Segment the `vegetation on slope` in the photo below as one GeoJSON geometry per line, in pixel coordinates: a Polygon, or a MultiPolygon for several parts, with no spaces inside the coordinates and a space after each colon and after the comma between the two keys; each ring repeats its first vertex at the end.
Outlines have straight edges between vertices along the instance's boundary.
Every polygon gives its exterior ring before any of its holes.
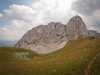
{"type": "MultiPolygon", "coordinates": [[[[89,62],[91,61],[93,57],[97,55],[100,51],[100,38],[98,38],[94,39],[93,37],[89,37],[87,38],[81,38],[77,40],[71,41],[68,43],[68,45],[63,48],[59,50],[48,54],[42,55],[37,54],[29,50],[21,49],[12,47],[6,48],[0,48],[0,75],[84,75],[84,72],[87,67],[89,62]],[[22,60],[22,59],[15,56],[13,54],[17,52],[21,52],[19,51],[24,52],[22,51],[27,52],[28,52],[32,53],[33,59],[30,59],[30,56],[29,59],[31,60],[22,60]],[[35,55],[35,59],[34,57],[35,55]],[[12,49],[14,50],[11,50],[12,49]]],[[[94,64],[93,68],[97,68],[98,70],[97,66],[99,62],[99,60],[97,59],[94,64]],[[97,60],[97,64],[96,62],[97,60]]],[[[98,71],[94,72],[89,73],[92,75],[96,75],[100,72],[98,71]]],[[[92,68],[91,71],[93,71],[92,68]]]]}
{"type": "Polygon", "coordinates": [[[92,66],[91,70],[90,71],[90,75],[100,75],[100,57],[99,55],[92,66]]]}
{"type": "Polygon", "coordinates": [[[14,61],[23,60],[32,59],[38,56],[39,55],[34,52],[30,50],[20,48],[12,47],[1,47],[0,50],[0,62],[7,61],[5,62],[9,61],[7,62],[14,61]]]}

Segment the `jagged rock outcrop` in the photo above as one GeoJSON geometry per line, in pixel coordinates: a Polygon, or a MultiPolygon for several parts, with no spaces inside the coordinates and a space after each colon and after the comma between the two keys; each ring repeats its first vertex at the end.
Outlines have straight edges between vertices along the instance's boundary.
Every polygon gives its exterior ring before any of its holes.
{"type": "Polygon", "coordinates": [[[80,16],[76,15],[75,17],[71,18],[69,22],[68,22],[66,26],[67,34],[68,36],[69,34],[70,38],[76,39],[80,36],[82,36],[87,37],[88,35],[88,31],[85,24],[80,16]]]}
{"type": "Polygon", "coordinates": [[[34,28],[28,31],[18,42],[18,43],[14,46],[28,49],[38,52],[36,53],[40,53],[44,54],[52,52],[64,47],[68,42],[71,39],[76,39],[80,36],[84,36],[85,37],[89,36],[89,33],[87,29],[85,24],[80,16],[76,15],[76,16],[70,19],[68,23],[64,25],[64,24],[57,22],[52,22],[47,25],[41,25],[34,28]]]}
{"type": "Polygon", "coordinates": [[[29,49],[35,51],[39,53],[49,53],[61,48],[65,46],[65,45],[68,41],[68,39],[66,35],[66,25],[61,24],[63,23],[55,22],[57,23],[52,22],[47,25],[41,25],[34,28],[27,32],[22,38],[15,46],[18,47],[29,49]]]}

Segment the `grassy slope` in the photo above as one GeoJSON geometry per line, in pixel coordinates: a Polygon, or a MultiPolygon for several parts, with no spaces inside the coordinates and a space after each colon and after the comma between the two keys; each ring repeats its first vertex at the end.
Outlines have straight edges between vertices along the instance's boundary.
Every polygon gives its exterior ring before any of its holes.
{"type": "MultiPolygon", "coordinates": [[[[32,56],[33,54],[33,59],[29,60],[20,60],[20,59],[15,57],[12,55],[13,51],[13,50],[10,49],[14,49],[14,51],[24,51],[24,50],[25,49],[13,48],[0,48],[0,75],[84,75],[84,71],[86,68],[90,60],[99,52],[100,52],[100,38],[95,39],[91,39],[89,36],[89,38],[79,39],[74,41],[70,41],[68,45],[61,49],[52,53],[47,54],[45,55],[41,55],[34,53],[31,51],[30,51],[32,56]],[[38,57],[34,59],[34,56],[36,56],[38,57]]],[[[97,63],[94,63],[94,67],[96,68],[95,64],[97,63]]],[[[92,73],[91,71],[91,75],[94,75],[96,74],[92,74],[92,73]]],[[[25,50],[25,51],[29,51],[30,50],[25,50]]]]}
{"type": "Polygon", "coordinates": [[[89,74],[94,75],[100,75],[100,55],[96,60],[92,66],[91,71],[91,73],[89,74]]]}
{"type": "Polygon", "coordinates": [[[22,52],[27,53],[28,51],[29,55],[26,55],[28,56],[26,57],[31,59],[35,57],[36,56],[37,56],[39,55],[34,52],[30,50],[20,48],[12,47],[1,47],[0,50],[0,62],[4,62],[2,61],[7,62],[17,61],[21,60],[19,56],[16,56],[16,53],[24,53],[22,52]]]}

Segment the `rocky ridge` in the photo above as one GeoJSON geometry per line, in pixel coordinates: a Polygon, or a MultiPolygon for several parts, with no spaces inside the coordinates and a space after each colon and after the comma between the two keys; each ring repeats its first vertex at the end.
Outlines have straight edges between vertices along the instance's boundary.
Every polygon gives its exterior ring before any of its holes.
{"type": "Polygon", "coordinates": [[[64,47],[68,42],[71,39],[76,39],[80,36],[84,37],[91,36],[92,36],[93,31],[92,33],[89,31],[87,29],[85,24],[80,16],[76,15],[77,16],[72,17],[67,24],[63,24],[59,22],[52,22],[47,25],[41,25],[34,28],[28,31],[18,42],[15,46],[17,47],[29,49],[41,54],[44,54],[52,52],[64,47]]]}

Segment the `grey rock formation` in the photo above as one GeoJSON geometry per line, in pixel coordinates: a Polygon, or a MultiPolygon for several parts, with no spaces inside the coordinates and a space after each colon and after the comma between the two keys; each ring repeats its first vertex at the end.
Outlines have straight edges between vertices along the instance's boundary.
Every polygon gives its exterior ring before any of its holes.
{"type": "Polygon", "coordinates": [[[68,21],[66,28],[67,32],[67,36],[68,34],[71,39],[76,39],[80,36],[82,36],[87,37],[88,35],[88,31],[85,24],[80,16],[76,15],[75,17],[71,18],[69,22],[68,21]]]}
{"type": "Polygon", "coordinates": [[[37,52],[38,53],[44,54],[52,52],[64,47],[68,42],[71,39],[76,39],[80,36],[84,36],[85,37],[89,36],[89,33],[84,22],[83,22],[82,18],[77,15],[76,16],[70,19],[68,23],[64,25],[64,24],[57,22],[52,22],[47,25],[41,25],[34,28],[28,31],[18,42],[15,46],[18,47],[29,49],[37,52]]]}
{"type": "Polygon", "coordinates": [[[27,32],[22,38],[15,46],[18,47],[29,49],[35,51],[39,53],[45,53],[43,54],[48,53],[49,53],[59,49],[65,46],[65,45],[68,41],[68,39],[66,35],[66,25],[62,25],[62,23],[56,22],[57,23],[52,22],[50,23],[49,24],[44,26],[45,25],[41,25],[34,28],[27,32]]]}
{"type": "Polygon", "coordinates": [[[88,30],[89,32],[90,37],[91,36],[100,37],[100,33],[99,33],[96,31],[92,30],[88,30]]]}

